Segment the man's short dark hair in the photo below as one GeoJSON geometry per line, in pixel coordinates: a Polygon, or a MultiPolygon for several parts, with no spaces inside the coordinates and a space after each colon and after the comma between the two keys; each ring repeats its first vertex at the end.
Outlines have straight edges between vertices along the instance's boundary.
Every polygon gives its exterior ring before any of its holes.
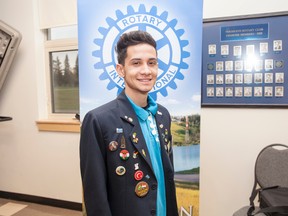
{"type": "Polygon", "coordinates": [[[157,53],[156,45],[156,41],[154,39],[148,32],[137,30],[138,31],[133,31],[126,33],[123,34],[119,39],[115,48],[116,54],[117,52],[117,57],[118,63],[124,65],[125,59],[127,56],[127,48],[130,46],[141,44],[148,44],[154,47],[157,53]]]}

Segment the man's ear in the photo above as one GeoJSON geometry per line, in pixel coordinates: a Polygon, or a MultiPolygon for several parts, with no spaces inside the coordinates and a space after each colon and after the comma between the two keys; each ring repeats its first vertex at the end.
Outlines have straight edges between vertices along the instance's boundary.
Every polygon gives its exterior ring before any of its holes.
{"type": "Polygon", "coordinates": [[[125,75],[124,68],[122,64],[117,64],[116,66],[116,70],[119,76],[123,78],[125,77],[125,75]]]}

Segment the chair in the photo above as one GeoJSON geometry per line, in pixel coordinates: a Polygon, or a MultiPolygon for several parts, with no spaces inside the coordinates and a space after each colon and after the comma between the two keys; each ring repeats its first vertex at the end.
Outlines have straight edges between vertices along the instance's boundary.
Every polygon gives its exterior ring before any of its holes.
{"type": "MultiPolygon", "coordinates": [[[[252,192],[257,188],[261,187],[262,188],[266,187],[277,186],[288,187],[288,146],[283,144],[271,144],[262,149],[258,155],[256,160],[254,170],[255,168],[255,180],[252,192]]],[[[250,206],[245,206],[240,209],[233,214],[233,216],[247,216],[247,212],[250,206]]],[[[255,208],[254,212],[260,209],[255,202],[255,208]]],[[[266,216],[263,212],[256,215],[259,216],[266,216]]]]}

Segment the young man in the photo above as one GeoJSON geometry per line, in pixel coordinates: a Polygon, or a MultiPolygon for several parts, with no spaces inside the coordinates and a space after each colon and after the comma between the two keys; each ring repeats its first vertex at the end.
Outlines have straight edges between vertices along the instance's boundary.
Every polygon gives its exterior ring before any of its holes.
{"type": "Polygon", "coordinates": [[[132,31],[121,36],[117,44],[116,51],[118,55],[118,62],[116,69],[118,73],[125,81],[125,88],[119,96],[114,100],[87,113],[82,124],[80,146],[80,161],[84,198],[83,206],[88,216],[147,216],[151,215],[164,216],[178,216],[175,190],[171,134],[170,132],[171,120],[168,110],[155,102],[148,94],[153,87],[156,81],[158,70],[156,42],[146,31],[132,31]]]}

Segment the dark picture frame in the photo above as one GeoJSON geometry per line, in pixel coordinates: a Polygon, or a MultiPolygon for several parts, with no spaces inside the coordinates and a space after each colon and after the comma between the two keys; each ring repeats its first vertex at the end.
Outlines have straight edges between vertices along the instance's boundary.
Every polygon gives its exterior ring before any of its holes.
{"type": "Polygon", "coordinates": [[[288,49],[288,29],[285,27],[288,22],[288,12],[281,12],[244,16],[238,16],[221,18],[205,19],[203,22],[203,44],[202,53],[201,106],[204,107],[216,106],[273,107],[284,107],[288,106],[288,67],[287,63],[288,49]]]}

